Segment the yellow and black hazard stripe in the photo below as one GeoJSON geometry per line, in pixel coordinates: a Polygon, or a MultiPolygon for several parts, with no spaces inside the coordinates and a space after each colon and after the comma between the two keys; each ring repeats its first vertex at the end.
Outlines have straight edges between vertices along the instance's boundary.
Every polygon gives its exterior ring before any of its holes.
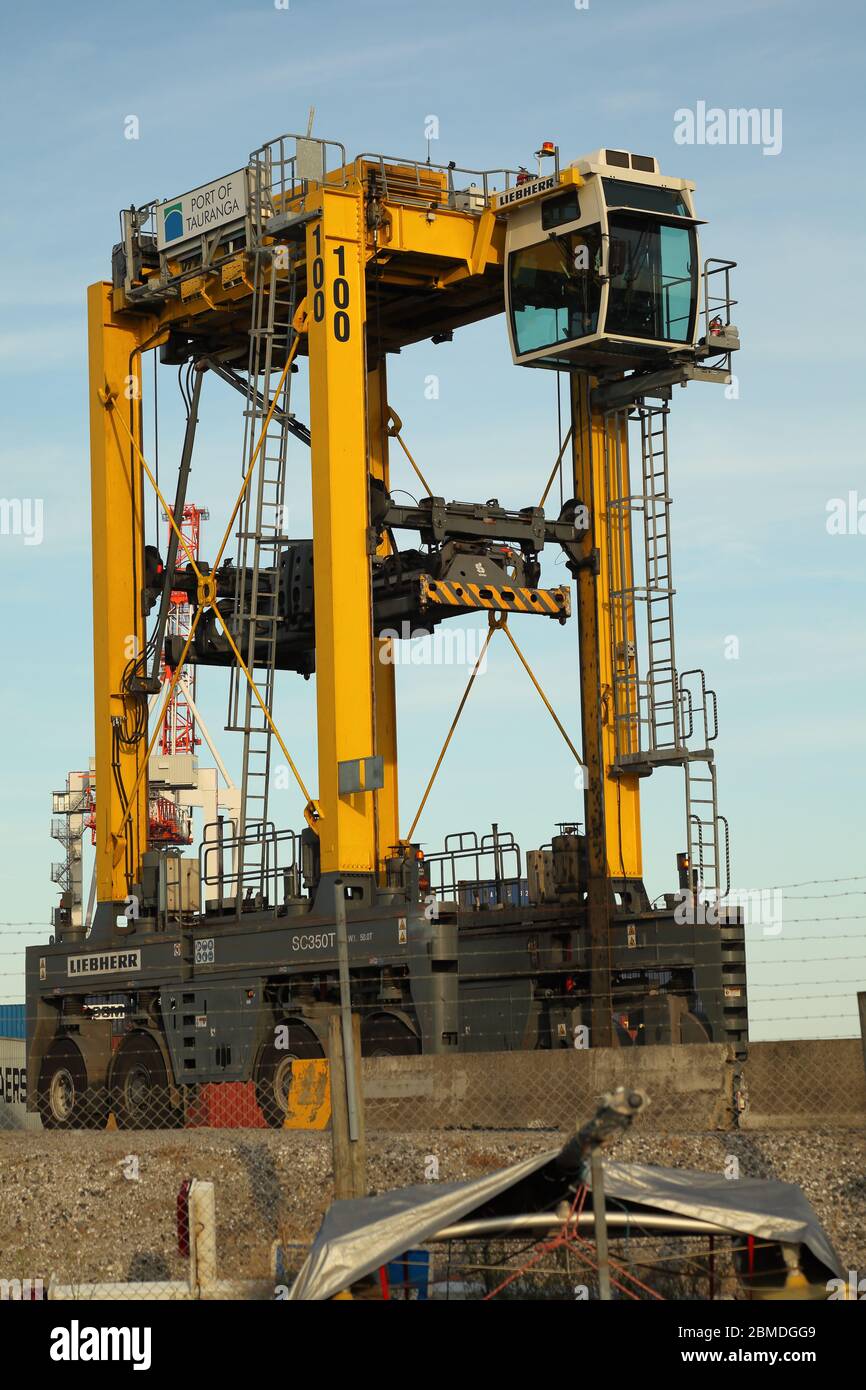
{"type": "Polygon", "coordinates": [[[464,582],[434,580],[422,575],[421,580],[421,593],[422,605],[437,604],[457,610],[488,609],[507,612],[539,613],[546,616],[561,618],[570,616],[570,590],[564,587],[552,589],[502,586],[464,582]]]}

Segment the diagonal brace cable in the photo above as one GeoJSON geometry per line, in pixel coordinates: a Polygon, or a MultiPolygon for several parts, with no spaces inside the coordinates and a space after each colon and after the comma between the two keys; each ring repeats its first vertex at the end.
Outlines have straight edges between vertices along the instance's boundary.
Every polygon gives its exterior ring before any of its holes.
{"type": "Polygon", "coordinates": [[[537,679],[508,627],[507,622],[503,621],[502,626],[506,636],[556,725],[579,766],[586,772],[585,765],[537,679]]]}
{"type": "Polygon", "coordinates": [[[401,432],[402,428],[402,420],[390,406],[387,406],[388,418],[387,430],[388,436],[395,439],[403,451],[429,497],[434,496],[431,489],[419,467],[402,438],[401,432]]]}
{"type": "Polygon", "coordinates": [[[472,671],[443,745],[406,838],[406,842],[410,842],[423,811],[434,782],[442,763],[472,688],[493,634],[499,624],[494,621],[494,615],[491,611],[489,615],[489,628],[480,652],[472,671]]]}

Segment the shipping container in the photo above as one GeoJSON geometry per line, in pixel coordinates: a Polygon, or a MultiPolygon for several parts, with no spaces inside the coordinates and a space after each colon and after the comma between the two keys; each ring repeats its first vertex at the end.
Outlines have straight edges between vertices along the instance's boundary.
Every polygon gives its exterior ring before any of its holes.
{"type": "Polygon", "coordinates": [[[15,1003],[13,1004],[0,1004],[0,1039],[24,1039],[26,1035],[25,1003],[15,1003]]]}
{"type": "Polygon", "coordinates": [[[11,1130],[40,1130],[43,1125],[38,1114],[27,1114],[26,1106],[28,1081],[26,1067],[26,1046],[22,1033],[22,1037],[6,1038],[0,1036],[0,1133],[11,1130]]]}

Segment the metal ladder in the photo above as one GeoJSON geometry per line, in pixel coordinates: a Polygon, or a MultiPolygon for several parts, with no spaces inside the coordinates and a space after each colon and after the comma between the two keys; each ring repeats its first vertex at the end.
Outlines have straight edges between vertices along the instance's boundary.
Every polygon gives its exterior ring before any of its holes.
{"type": "Polygon", "coordinates": [[[719,815],[713,745],[718,733],[717,700],[700,669],[678,674],[676,662],[672,580],[667,402],[655,406],[642,399],[610,411],[605,420],[604,456],[608,533],[608,573],[611,604],[613,718],[615,733],[615,769],[646,774],[658,766],[684,766],[687,842],[691,866],[704,896],[716,899],[726,896],[730,887],[730,851],[727,819],[719,815]],[[638,423],[641,448],[641,490],[631,494],[623,447],[630,421],[638,423]],[[642,514],[643,582],[636,583],[632,522],[636,513],[642,514]],[[645,624],[637,624],[640,604],[645,607],[645,624]]]}
{"type": "Polygon", "coordinates": [[[648,667],[644,690],[649,752],[678,749],[682,746],[681,706],[675,658],[670,536],[670,506],[667,423],[669,408],[667,404],[652,407],[641,401],[636,408],[640,424],[643,494],[638,502],[643,512],[648,667]]]}
{"type": "MultiPolygon", "coordinates": [[[[288,538],[284,530],[287,447],[291,431],[290,371],[283,386],[241,508],[237,556],[238,573],[232,617],[233,634],[269,713],[273,710],[278,616],[278,573],[280,558],[288,538]]],[[[272,744],[272,732],[242,670],[231,667],[227,729],[243,733],[243,760],[238,830],[237,893],[238,907],[246,896],[265,898],[271,869],[269,848],[272,841],[267,833],[272,744]]],[[[248,470],[270,406],[272,374],[281,371],[294,336],[292,322],[296,307],[296,278],[285,247],[261,248],[255,250],[244,444],[244,471],[248,470]]]]}
{"type": "Polygon", "coordinates": [[[657,406],[640,401],[612,412],[606,418],[604,449],[607,499],[609,584],[612,609],[613,650],[612,655],[614,717],[617,761],[625,768],[640,763],[648,770],[658,763],[679,763],[682,755],[682,722],[675,656],[670,538],[670,504],[666,404],[657,406]],[[631,493],[623,447],[630,420],[639,424],[641,447],[641,491],[631,493]],[[642,517],[642,583],[637,583],[631,521],[637,512],[642,517]],[[638,624],[638,604],[645,606],[645,638],[642,624],[638,624]]]}
{"type": "Polygon", "coordinates": [[[730,847],[728,820],[719,814],[714,753],[711,745],[718,736],[717,694],[706,686],[705,673],[698,668],[682,674],[678,684],[683,714],[683,730],[686,747],[684,764],[688,847],[691,870],[696,879],[699,896],[715,900],[726,897],[730,891],[730,847]]]}
{"type": "Polygon", "coordinates": [[[613,412],[607,417],[605,442],[609,548],[608,555],[614,641],[612,659],[617,759],[625,767],[641,763],[647,770],[660,763],[677,764],[682,758],[682,716],[675,655],[670,535],[670,504],[667,429],[668,405],[649,405],[642,400],[613,412]],[[621,445],[630,420],[639,424],[641,448],[641,491],[629,494],[621,445]],[[631,531],[632,517],[640,512],[641,518],[643,581],[636,580],[631,531]],[[645,606],[645,630],[638,631],[638,604],[645,606]],[[631,569],[631,584],[623,582],[631,569]]]}
{"type": "Polygon", "coordinates": [[[624,766],[641,755],[643,741],[641,731],[643,698],[637,637],[637,600],[639,591],[634,583],[632,514],[636,501],[627,485],[627,441],[629,408],[612,411],[605,418],[602,465],[604,469],[607,519],[607,559],[611,614],[611,644],[612,698],[616,761],[624,766]]]}

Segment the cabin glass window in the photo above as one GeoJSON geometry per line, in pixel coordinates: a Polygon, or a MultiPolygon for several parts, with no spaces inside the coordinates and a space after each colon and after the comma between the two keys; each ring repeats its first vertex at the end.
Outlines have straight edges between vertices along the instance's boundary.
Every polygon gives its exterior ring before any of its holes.
{"type": "Polygon", "coordinates": [[[610,290],[605,328],[607,332],[625,336],[665,341],[688,342],[692,337],[697,291],[697,254],[694,228],[677,225],[663,225],[648,217],[620,215],[610,217],[610,290]]]}
{"type": "Polygon", "coordinates": [[[590,335],[597,331],[601,286],[599,277],[600,257],[600,233],[598,225],[552,237],[545,241],[512,253],[509,266],[512,322],[517,351],[520,355],[590,335]]]}
{"type": "Polygon", "coordinates": [[[689,215],[682,193],[677,190],[642,184],[621,179],[606,178],[602,179],[606,202],[609,208],[625,207],[672,215],[687,216],[689,215]]]}
{"type": "Polygon", "coordinates": [[[543,201],[541,205],[542,230],[550,230],[579,220],[580,212],[577,190],[573,189],[566,193],[543,201]]]}

